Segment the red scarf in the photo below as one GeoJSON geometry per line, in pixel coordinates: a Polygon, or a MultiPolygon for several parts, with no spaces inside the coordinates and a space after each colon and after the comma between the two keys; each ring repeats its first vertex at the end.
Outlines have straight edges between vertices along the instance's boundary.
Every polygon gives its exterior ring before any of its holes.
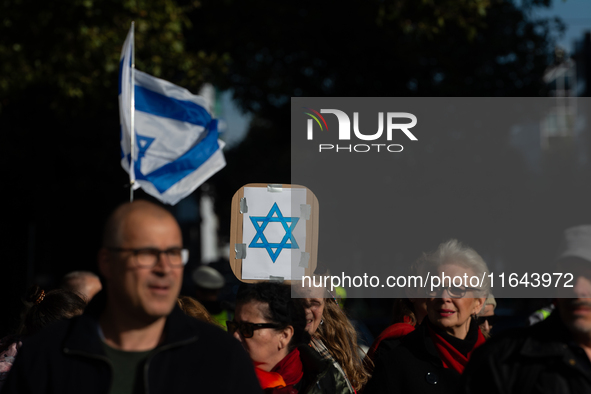
{"type": "Polygon", "coordinates": [[[368,357],[373,360],[376,351],[382,341],[386,339],[393,339],[402,337],[415,330],[415,328],[411,321],[410,317],[404,315],[404,321],[401,323],[396,323],[386,328],[378,337],[374,342],[368,352],[368,357]]]}
{"type": "Polygon", "coordinates": [[[453,369],[462,374],[465,367],[470,357],[474,350],[485,342],[485,339],[478,326],[478,338],[472,350],[465,356],[456,349],[430,327],[428,326],[430,336],[436,348],[444,367],[453,369]]]}
{"type": "Polygon", "coordinates": [[[263,390],[273,388],[283,388],[289,386],[293,386],[301,380],[303,376],[303,366],[300,357],[300,351],[296,348],[281,360],[270,372],[264,371],[256,367],[255,370],[257,376],[260,384],[263,390]]]}

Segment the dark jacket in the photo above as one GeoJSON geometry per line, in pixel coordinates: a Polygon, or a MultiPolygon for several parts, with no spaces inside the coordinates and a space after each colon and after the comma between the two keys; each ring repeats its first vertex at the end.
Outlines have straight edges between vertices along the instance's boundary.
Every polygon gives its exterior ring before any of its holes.
{"type": "Polygon", "coordinates": [[[566,394],[591,393],[591,363],[582,349],[572,342],[571,335],[560,319],[558,313],[554,313],[544,321],[527,328],[517,330],[492,339],[474,352],[463,374],[461,387],[463,393],[493,393],[506,394],[517,393],[522,394],[539,393],[566,394]]]}
{"type": "Polygon", "coordinates": [[[303,394],[352,394],[344,377],[330,361],[322,358],[315,350],[308,346],[302,346],[300,349],[300,358],[303,364],[305,387],[300,393],[303,394]]]}
{"type": "Polygon", "coordinates": [[[314,350],[309,346],[306,345],[298,347],[302,364],[304,375],[300,381],[292,387],[287,387],[280,389],[270,389],[264,391],[267,394],[352,394],[344,377],[332,364],[329,360],[324,359],[314,350]]]}
{"type": "Polygon", "coordinates": [[[412,332],[403,337],[383,340],[375,353],[375,366],[372,377],[361,393],[363,394],[394,393],[410,394],[415,393],[456,393],[461,376],[457,371],[445,368],[430,337],[426,320],[412,332]]]}
{"type": "MultiPolygon", "coordinates": [[[[145,363],[143,377],[144,391],[151,394],[194,393],[261,393],[251,360],[238,341],[219,328],[187,316],[176,306],[167,319],[164,331],[164,342],[158,346],[145,363]]],[[[104,297],[97,295],[90,304],[83,315],[66,321],[61,321],[49,326],[24,342],[1,393],[51,393],[55,394],[78,393],[108,393],[111,385],[112,364],[103,351],[98,329],[98,317],[104,306],[104,297]]]]}

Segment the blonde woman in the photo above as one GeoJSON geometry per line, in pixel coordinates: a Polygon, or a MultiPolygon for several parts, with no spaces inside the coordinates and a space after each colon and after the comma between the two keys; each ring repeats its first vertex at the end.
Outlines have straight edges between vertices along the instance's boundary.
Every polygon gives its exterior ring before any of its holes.
{"type": "Polygon", "coordinates": [[[198,301],[190,297],[181,295],[177,300],[177,304],[185,314],[192,317],[209,323],[219,327],[223,329],[213,317],[209,313],[205,307],[198,301]]]}
{"type": "Polygon", "coordinates": [[[308,289],[308,296],[319,296],[307,298],[306,317],[307,321],[306,330],[312,337],[310,344],[323,358],[330,360],[333,364],[347,380],[350,390],[359,391],[369,379],[370,376],[358,352],[357,335],[353,326],[334,298],[324,288],[308,289]],[[322,298],[323,294],[329,295],[329,298],[322,298]]]}
{"type": "MultiPolygon", "coordinates": [[[[479,288],[455,284],[449,279],[438,288],[427,288],[425,292],[427,315],[414,331],[400,338],[387,339],[383,341],[376,353],[373,377],[366,387],[364,393],[368,394],[390,392],[397,392],[409,394],[448,393],[456,393],[460,387],[460,378],[474,350],[486,341],[477,323],[476,316],[484,305],[490,286],[487,280],[483,280],[479,288]]],[[[440,277],[444,283],[444,277],[486,277],[489,271],[487,265],[477,252],[454,239],[441,244],[435,252],[424,254],[422,258],[432,274],[440,277]]]]}

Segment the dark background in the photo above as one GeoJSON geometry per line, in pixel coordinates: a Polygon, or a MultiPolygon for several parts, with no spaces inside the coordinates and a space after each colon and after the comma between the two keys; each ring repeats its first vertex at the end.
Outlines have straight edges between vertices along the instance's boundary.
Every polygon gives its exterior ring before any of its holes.
{"type": "MultiPolygon", "coordinates": [[[[2,133],[3,203],[3,240],[0,335],[9,331],[17,321],[21,298],[27,286],[36,281],[52,287],[63,274],[74,269],[94,269],[103,221],[113,208],[128,199],[127,176],[119,164],[119,124],[117,102],[117,69],[121,47],[132,20],[136,21],[136,68],[196,91],[206,81],[221,89],[231,89],[239,105],[254,116],[247,137],[240,145],[226,153],[227,167],[210,179],[207,192],[215,198],[222,241],[229,241],[230,199],[238,187],[250,182],[290,183],[290,98],[295,96],[458,97],[533,97],[549,95],[552,88],[542,80],[547,68],[563,60],[556,52],[550,35],[563,29],[557,20],[532,20],[530,10],[549,5],[546,0],[504,1],[379,1],[238,1],[230,0],[123,2],[64,1],[56,3],[16,0],[0,4],[0,129],[2,133]]],[[[510,146],[505,135],[476,136],[458,136],[457,148],[489,143],[508,158],[506,167],[488,168],[486,158],[472,157],[469,161],[441,163],[442,157],[453,157],[455,152],[435,146],[419,166],[436,165],[443,176],[434,176],[427,190],[450,187],[444,183],[446,171],[458,172],[473,180],[475,212],[501,192],[516,187],[522,191],[514,203],[531,213],[504,234],[502,228],[492,228],[495,238],[475,240],[474,245],[482,254],[545,259],[566,226],[588,221],[590,196],[589,165],[572,154],[572,142],[545,153],[536,168],[529,167],[522,154],[510,146]],[[505,250],[503,240],[510,235],[524,238],[519,250],[505,250]],[[543,237],[532,238],[528,234],[542,227],[543,237]]],[[[193,252],[191,266],[199,265],[198,222],[183,224],[185,240],[193,252]]],[[[425,229],[425,249],[434,248],[432,240],[439,240],[442,229],[425,229]]],[[[453,193],[447,196],[450,211],[463,201],[453,198],[453,193]]],[[[591,138],[585,138],[581,149],[591,155],[591,138]]],[[[589,59],[582,58],[583,74],[588,76],[589,59]]],[[[187,199],[197,201],[199,191],[187,199]]],[[[464,227],[458,237],[470,231],[464,227]]],[[[178,207],[170,209],[179,216],[178,207]]]]}

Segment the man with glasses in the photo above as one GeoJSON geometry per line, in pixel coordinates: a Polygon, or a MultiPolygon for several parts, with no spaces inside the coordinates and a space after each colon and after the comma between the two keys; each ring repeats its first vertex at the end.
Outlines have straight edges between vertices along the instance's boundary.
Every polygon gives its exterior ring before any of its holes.
{"type": "Polygon", "coordinates": [[[563,246],[555,272],[572,274],[571,288],[564,287],[565,282],[560,283],[556,309],[547,319],[530,327],[511,332],[492,339],[474,353],[463,374],[462,393],[520,393],[558,393],[562,394],[591,393],[591,225],[583,225],[567,229],[564,234],[563,246]]]}
{"type": "Polygon", "coordinates": [[[121,205],[108,219],[98,257],[99,269],[105,280],[106,288],[93,299],[82,316],[50,327],[24,344],[3,392],[26,393],[40,392],[57,393],[173,393],[194,392],[217,393],[261,393],[250,359],[238,342],[217,327],[185,316],[175,304],[181,287],[184,266],[188,260],[188,251],[183,248],[180,229],[174,217],[165,209],[143,200],[121,205]]]}

